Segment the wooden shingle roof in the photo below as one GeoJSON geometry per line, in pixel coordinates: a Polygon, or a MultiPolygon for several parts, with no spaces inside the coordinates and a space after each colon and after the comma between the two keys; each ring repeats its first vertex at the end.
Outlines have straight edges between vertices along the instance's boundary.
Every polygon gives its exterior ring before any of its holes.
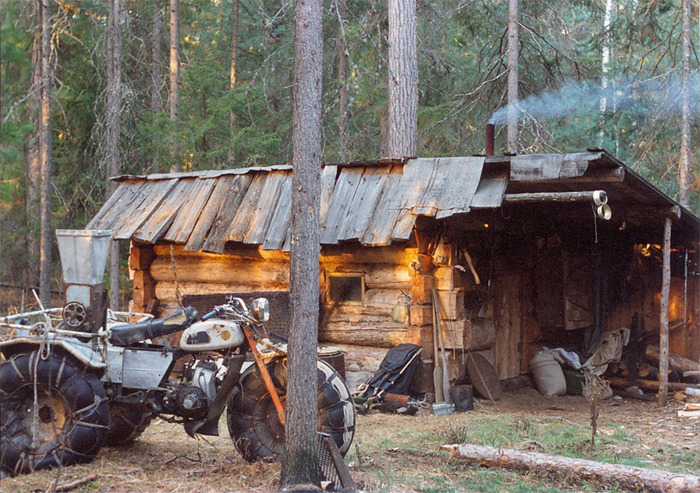
{"type": "MultiPolygon", "coordinates": [[[[227,241],[259,245],[268,250],[289,250],[292,169],[290,165],[230,170],[120,177],[118,188],[88,225],[88,229],[112,229],[115,239],[131,239],[152,244],[162,240],[186,245],[185,250],[221,253],[227,241]]],[[[507,183],[507,173],[484,170],[484,157],[418,159],[347,165],[325,165],[322,171],[321,244],[332,244],[353,240],[372,247],[409,239],[417,216],[422,215],[443,218],[481,208],[499,208],[507,183]]]]}

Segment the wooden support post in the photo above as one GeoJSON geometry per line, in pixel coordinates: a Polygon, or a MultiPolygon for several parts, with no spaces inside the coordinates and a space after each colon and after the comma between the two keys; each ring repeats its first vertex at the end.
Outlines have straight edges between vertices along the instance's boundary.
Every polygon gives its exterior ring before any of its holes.
{"type": "Polygon", "coordinates": [[[659,406],[664,407],[667,405],[668,397],[668,367],[669,363],[668,359],[669,343],[668,312],[670,285],[670,259],[671,237],[671,226],[672,218],[669,216],[665,218],[664,228],[663,249],[662,280],[660,307],[659,375],[659,387],[658,400],[659,406]]]}

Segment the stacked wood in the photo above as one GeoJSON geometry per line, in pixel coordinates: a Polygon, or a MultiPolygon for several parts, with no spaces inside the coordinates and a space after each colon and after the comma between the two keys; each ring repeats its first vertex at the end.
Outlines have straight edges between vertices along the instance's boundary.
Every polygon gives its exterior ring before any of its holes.
{"type": "Polygon", "coordinates": [[[463,445],[445,445],[440,448],[451,452],[455,456],[485,466],[541,473],[546,475],[557,474],[569,479],[575,477],[581,480],[594,481],[606,484],[615,484],[632,491],[660,491],[678,493],[690,493],[700,491],[700,477],[653,469],[606,463],[546,454],[483,446],[465,444],[463,445]]]}
{"type": "MultiPolygon", "coordinates": [[[[669,352],[668,357],[670,367],[679,372],[696,371],[700,371],[700,363],[694,361],[674,353],[669,352]]],[[[650,360],[657,363],[659,362],[660,354],[659,347],[654,345],[648,345],[646,351],[646,357],[650,360]]]]}
{"type": "MultiPolygon", "coordinates": [[[[611,386],[624,389],[629,387],[636,386],[641,389],[653,391],[659,391],[660,381],[640,379],[631,379],[623,377],[610,377],[609,379],[611,386]]],[[[673,382],[669,382],[667,385],[669,390],[674,391],[683,391],[687,388],[700,388],[700,387],[685,383],[673,382]]]]}

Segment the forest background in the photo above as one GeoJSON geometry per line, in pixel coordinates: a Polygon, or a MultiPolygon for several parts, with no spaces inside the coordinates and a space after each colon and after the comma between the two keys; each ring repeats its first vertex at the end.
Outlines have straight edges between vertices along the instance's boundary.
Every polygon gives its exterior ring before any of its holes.
{"type": "MultiPolygon", "coordinates": [[[[139,174],[184,170],[222,169],[290,162],[294,41],[294,1],[264,0],[179,0],[179,118],[172,119],[170,109],[168,4],[162,0],[123,0],[119,23],[121,35],[120,173],[139,174]]],[[[681,0],[565,0],[520,3],[519,80],[521,115],[518,131],[520,152],[576,152],[602,146],[674,199],[679,197],[682,54],[681,0]]],[[[483,154],[485,123],[503,124],[507,99],[507,45],[508,1],[485,0],[418,0],[418,155],[423,157],[483,154]]],[[[51,227],[81,229],[109,195],[108,102],[111,56],[107,2],[95,0],[51,0],[51,96],[52,118],[51,227]]],[[[39,209],[30,161],[37,148],[35,94],[37,25],[34,1],[0,0],[0,287],[8,288],[38,285],[39,209]]],[[[387,6],[382,0],[325,0],[324,7],[323,120],[323,161],[374,160],[385,155],[387,116],[387,6]]],[[[697,143],[700,82],[698,75],[698,2],[691,2],[691,136],[697,143]]],[[[700,184],[697,147],[691,145],[690,209],[700,212],[700,184]]],[[[505,150],[505,126],[497,126],[497,152],[505,150]]],[[[54,261],[51,285],[60,287],[60,270],[54,261]]]]}

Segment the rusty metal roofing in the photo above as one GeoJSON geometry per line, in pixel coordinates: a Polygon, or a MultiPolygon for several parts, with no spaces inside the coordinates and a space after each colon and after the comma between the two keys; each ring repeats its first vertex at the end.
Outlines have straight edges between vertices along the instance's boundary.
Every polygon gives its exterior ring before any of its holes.
{"type": "MultiPolygon", "coordinates": [[[[289,236],[292,174],[290,165],[229,170],[118,177],[120,186],[86,227],[113,230],[115,239],[132,239],[152,244],[162,240],[186,245],[186,250],[222,253],[227,241],[259,245],[264,249],[289,249],[289,236]]],[[[379,246],[409,239],[416,219],[420,215],[444,218],[468,212],[474,208],[494,208],[500,206],[507,183],[507,174],[484,171],[484,157],[437,158],[344,165],[325,165],[322,172],[321,244],[337,244],[343,241],[357,241],[365,245],[379,246]]]]}

